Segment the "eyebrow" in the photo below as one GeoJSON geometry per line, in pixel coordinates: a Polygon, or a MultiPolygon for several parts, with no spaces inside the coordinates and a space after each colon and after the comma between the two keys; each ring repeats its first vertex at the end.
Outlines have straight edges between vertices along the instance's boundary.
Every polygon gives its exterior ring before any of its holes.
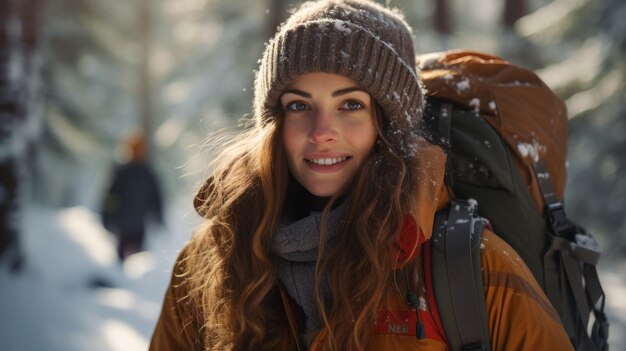
{"type": "MultiPolygon", "coordinates": [[[[364,90],[359,87],[348,87],[350,88],[346,88],[338,90],[332,93],[332,97],[335,97],[347,94],[356,91],[358,91],[366,93],[364,90]]],[[[297,89],[289,89],[284,92],[285,94],[290,93],[308,98],[312,98],[311,94],[297,89]]]]}
{"type": "Polygon", "coordinates": [[[312,97],[311,94],[308,93],[300,90],[294,89],[287,89],[289,90],[285,90],[285,91],[283,94],[289,93],[302,96],[307,98],[311,98],[312,97]]]}
{"type": "Polygon", "coordinates": [[[349,88],[341,89],[336,91],[332,93],[332,96],[335,97],[343,95],[356,91],[365,92],[364,90],[358,87],[351,87],[349,88]]]}

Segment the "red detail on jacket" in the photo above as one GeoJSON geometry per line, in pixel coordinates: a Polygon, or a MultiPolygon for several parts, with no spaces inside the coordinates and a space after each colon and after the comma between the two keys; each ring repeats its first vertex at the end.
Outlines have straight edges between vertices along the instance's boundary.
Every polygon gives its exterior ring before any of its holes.
{"type": "MultiPolygon", "coordinates": [[[[419,316],[424,328],[425,334],[425,338],[438,340],[447,343],[438,311],[433,289],[431,266],[431,250],[430,243],[426,241],[425,235],[419,230],[413,217],[405,214],[403,228],[396,241],[398,248],[398,254],[395,269],[399,269],[404,267],[416,257],[422,246],[423,252],[422,261],[426,291],[426,298],[427,310],[419,310],[419,316]]],[[[380,310],[377,313],[377,320],[372,330],[372,334],[386,334],[416,336],[417,317],[414,310],[398,310],[394,311],[380,310]]]]}
{"type": "MultiPolygon", "coordinates": [[[[417,318],[414,310],[391,311],[378,310],[377,313],[377,320],[371,332],[373,335],[382,334],[386,334],[416,336],[416,332],[417,318]]],[[[425,338],[440,340],[445,342],[445,338],[442,338],[429,311],[419,310],[420,319],[424,327],[425,333],[425,338]]]]}
{"type": "Polygon", "coordinates": [[[424,277],[427,294],[426,298],[432,319],[435,331],[438,337],[437,339],[443,341],[448,344],[438,311],[437,304],[434,293],[432,276],[431,265],[431,241],[424,243],[422,252],[423,256],[422,258],[424,277]]]}
{"type": "Polygon", "coordinates": [[[396,259],[396,263],[393,268],[398,269],[402,268],[414,259],[419,251],[420,246],[426,239],[424,233],[420,230],[418,228],[413,216],[406,214],[404,218],[403,228],[396,240],[396,244],[398,248],[398,254],[396,259]]]}

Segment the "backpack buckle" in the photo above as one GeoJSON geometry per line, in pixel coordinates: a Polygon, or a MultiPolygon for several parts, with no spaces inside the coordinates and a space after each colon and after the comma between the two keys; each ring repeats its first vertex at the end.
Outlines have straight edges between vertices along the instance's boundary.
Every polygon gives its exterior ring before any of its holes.
{"type": "Polygon", "coordinates": [[[570,235],[573,228],[565,213],[563,204],[560,202],[554,202],[546,205],[545,209],[552,232],[557,236],[566,237],[570,235]]]}

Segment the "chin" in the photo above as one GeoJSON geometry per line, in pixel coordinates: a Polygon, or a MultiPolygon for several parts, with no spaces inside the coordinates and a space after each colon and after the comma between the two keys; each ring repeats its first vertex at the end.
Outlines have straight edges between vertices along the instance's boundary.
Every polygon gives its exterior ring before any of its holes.
{"type": "Polygon", "coordinates": [[[337,194],[341,191],[341,186],[337,186],[333,185],[334,186],[324,185],[313,185],[311,186],[305,186],[306,189],[312,194],[319,197],[331,197],[337,194]]]}
{"type": "Polygon", "coordinates": [[[308,189],[310,193],[318,197],[332,197],[335,193],[334,191],[322,190],[312,189],[308,189]]]}

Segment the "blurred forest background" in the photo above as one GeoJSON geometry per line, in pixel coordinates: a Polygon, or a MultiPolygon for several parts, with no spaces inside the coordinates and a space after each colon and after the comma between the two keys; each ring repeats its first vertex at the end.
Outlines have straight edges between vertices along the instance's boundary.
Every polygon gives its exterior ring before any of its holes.
{"type": "MultiPolygon", "coordinates": [[[[198,181],[207,175],[210,152],[203,145],[207,136],[236,125],[251,112],[254,73],[266,42],[297,1],[279,0],[170,0],[1,0],[0,9],[0,260],[17,270],[29,263],[22,237],[29,220],[44,220],[24,215],[29,206],[57,209],[82,207],[97,215],[115,163],[123,157],[119,151],[120,142],[132,131],[139,131],[148,137],[150,163],[156,168],[164,194],[166,211],[171,212],[182,203],[189,204],[198,181]]],[[[389,0],[380,2],[402,9],[414,30],[416,50],[422,53],[457,48],[487,51],[536,70],[542,79],[566,101],[570,117],[569,175],[566,199],[567,214],[597,236],[604,252],[602,264],[623,272],[626,244],[626,86],[626,2],[619,0],[389,0]]]]}

